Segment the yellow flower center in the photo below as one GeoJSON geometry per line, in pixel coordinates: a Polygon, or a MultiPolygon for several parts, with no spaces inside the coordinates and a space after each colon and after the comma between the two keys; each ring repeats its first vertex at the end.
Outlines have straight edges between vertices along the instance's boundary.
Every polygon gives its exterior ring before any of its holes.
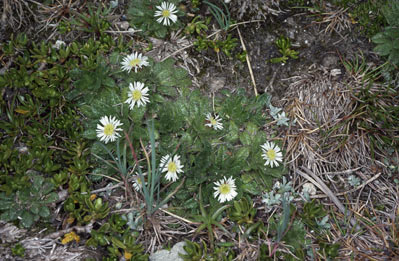
{"type": "Polygon", "coordinates": [[[222,184],[221,186],[220,184],[219,190],[220,194],[227,195],[225,194],[229,194],[231,189],[229,185],[227,184],[222,184]]]}
{"type": "Polygon", "coordinates": [[[163,10],[162,12],[162,16],[165,17],[169,17],[170,15],[170,11],[166,9],[167,10],[163,10]]]}
{"type": "Polygon", "coordinates": [[[211,125],[216,125],[217,123],[217,121],[212,117],[211,116],[210,121],[211,125]]]}
{"type": "Polygon", "coordinates": [[[109,123],[110,124],[106,124],[104,127],[104,133],[106,136],[110,136],[114,133],[114,129],[115,129],[113,124],[109,123]]]}
{"type": "Polygon", "coordinates": [[[276,153],[274,149],[269,149],[266,154],[267,154],[268,158],[271,160],[275,160],[276,158],[276,153]]]}
{"type": "Polygon", "coordinates": [[[142,95],[141,91],[139,90],[133,90],[132,92],[132,96],[133,100],[137,101],[141,99],[142,95]]]}
{"type": "Polygon", "coordinates": [[[139,177],[136,181],[138,185],[142,185],[141,179],[139,177]]]}
{"type": "Polygon", "coordinates": [[[173,161],[169,163],[168,166],[168,171],[174,173],[177,171],[177,167],[175,161],[174,163],[173,161]]]}
{"type": "Polygon", "coordinates": [[[140,64],[140,59],[136,58],[137,59],[132,59],[129,64],[131,67],[135,67],[140,64]]]}

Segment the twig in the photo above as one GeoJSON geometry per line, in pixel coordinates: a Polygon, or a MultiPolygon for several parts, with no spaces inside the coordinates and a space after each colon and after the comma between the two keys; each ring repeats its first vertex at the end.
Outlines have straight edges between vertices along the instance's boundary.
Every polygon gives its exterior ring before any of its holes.
{"type": "Polygon", "coordinates": [[[322,173],[319,175],[337,175],[346,174],[344,175],[350,174],[362,168],[363,167],[357,167],[359,168],[344,170],[345,171],[329,172],[322,173]]]}
{"type": "Polygon", "coordinates": [[[97,193],[105,191],[113,190],[114,189],[122,186],[123,185],[125,184],[122,182],[121,182],[117,184],[109,187],[105,187],[95,190],[91,191],[91,193],[97,193]]]}
{"type": "Polygon", "coordinates": [[[85,226],[76,226],[66,229],[55,232],[46,236],[46,238],[47,238],[55,239],[60,237],[63,235],[72,231],[76,231],[78,233],[90,233],[93,227],[93,223],[90,223],[85,226]]]}
{"type": "Polygon", "coordinates": [[[257,91],[255,79],[253,73],[251,64],[249,59],[249,55],[248,55],[246,47],[240,32],[239,28],[237,26],[236,30],[237,29],[241,44],[244,51],[245,53],[246,51],[246,59],[248,67],[252,82],[254,89],[255,96],[258,96],[258,92],[257,91]]]}
{"type": "MultiPolygon", "coordinates": [[[[358,186],[357,187],[347,191],[336,194],[336,196],[342,196],[351,193],[364,187],[378,178],[382,173],[381,172],[379,173],[368,180],[364,183],[358,186]]],[[[311,198],[324,198],[329,196],[327,195],[314,195],[316,196],[311,196],[311,198]]]]}
{"type": "Polygon", "coordinates": [[[182,217],[179,216],[168,211],[164,209],[160,208],[159,210],[160,210],[165,213],[171,216],[181,220],[189,224],[199,224],[201,223],[191,221],[182,217]]]}
{"type": "MultiPolygon", "coordinates": [[[[327,195],[344,215],[349,216],[350,213],[347,213],[351,210],[347,210],[345,207],[334,194],[326,185],[323,181],[308,169],[307,168],[302,166],[302,169],[307,173],[305,173],[298,169],[296,171],[297,173],[311,182],[315,185],[327,195]]],[[[355,229],[359,229],[359,225],[358,227],[356,220],[354,218],[350,218],[350,222],[353,227],[355,227],[355,229]]]]}
{"type": "Polygon", "coordinates": [[[134,30],[128,31],[130,30],[124,31],[119,31],[107,30],[103,32],[107,33],[111,33],[118,34],[118,33],[125,34],[133,34],[137,32],[141,32],[143,30],[134,30]]]}
{"type": "Polygon", "coordinates": [[[122,182],[121,181],[115,178],[102,174],[92,173],[88,173],[89,175],[100,176],[108,178],[114,181],[120,183],[118,182],[122,182]]]}
{"type": "Polygon", "coordinates": [[[12,58],[3,66],[4,67],[0,69],[0,75],[4,75],[8,69],[12,64],[13,63],[13,59],[12,58]]]}

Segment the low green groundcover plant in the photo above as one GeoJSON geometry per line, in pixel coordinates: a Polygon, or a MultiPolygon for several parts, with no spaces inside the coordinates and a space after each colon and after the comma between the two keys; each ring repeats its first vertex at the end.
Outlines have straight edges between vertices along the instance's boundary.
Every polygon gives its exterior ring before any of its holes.
{"type": "MultiPolygon", "coordinates": [[[[22,33],[0,47],[12,65],[0,78],[1,91],[11,95],[11,101],[0,98],[1,111],[5,116],[0,119],[3,128],[0,133],[0,219],[29,228],[39,221],[48,221],[51,215],[51,205],[59,200],[57,189],[69,192],[66,198],[61,205],[69,225],[94,226],[85,241],[87,246],[104,249],[104,260],[114,260],[123,256],[126,260],[148,260],[148,256],[139,242],[139,231],[155,218],[155,212],[167,204],[171,212],[199,223],[195,236],[207,231],[210,249],[205,243],[187,242],[184,260],[231,260],[237,257],[231,242],[218,242],[214,236],[218,229],[232,239],[232,233],[239,233],[247,240],[262,240],[259,261],[276,256],[289,261],[292,256],[278,250],[283,243],[291,245],[295,256],[304,259],[310,243],[305,237],[305,225],[315,230],[322,249],[333,259],[339,246],[327,246],[324,233],[329,227],[328,217],[322,207],[313,201],[305,204],[304,214],[292,220],[297,210],[292,201],[297,195],[284,177],[282,184],[272,182],[286,174],[282,144],[276,137],[278,128],[292,124],[284,111],[271,105],[269,95],[248,96],[244,89],[238,88],[234,92],[220,91],[216,97],[207,92],[194,89],[187,71],[177,66],[175,60],[170,58],[160,62],[146,56],[146,50],[127,42],[120,36],[116,42],[106,31],[111,27],[106,17],[118,3],[112,0],[114,7],[88,8],[88,13],[74,16],[59,23],[58,31],[67,34],[74,30],[84,32],[88,39],[83,42],[76,41],[66,44],[61,41],[33,43],[22,33]],[[116,214],[111,204],[106,199],[107,194],[91,194],[92,185],[110,183],[110,180],[124,183],[127,196],[133,188],[144,201],[137,209],[125,214],[116,214]],[[260,194],[267,212],[279,207],[283,213],[272,214],[266,226],[251,198],[260,194]],[[228,217],[233,231],[227,231],[225,221],[228,217]],[[271,126],[269,132],[265,132],[265,125],[271,126]]],[[[153,36],[164,38],[172,31],[184,28],[184,15],[179,0],[165,1],[131,0],[128,15],[129,25],[143,37],[153,36]]],[[[195,45],[199,51],[210,47],[231,57],[238,40],[227,34],[226,40],[209,40],[206,33],[211,20],[197,15],[186,29],[187,34],[198,34],[195,45]]],[[[204,1],[222,30],[228,30],[232,22],[227,4],[204,1]]],[[[289,58],[297,59],[297,52],[291,50],[289,40],[282,37],[277,43],[283,56],[277,61],[284,62],[289,58]]],[[[61,244],[79,243],[80,237],[73,231],[62,236],[61,244]]],[[[21,245],[12,248],[14,255],[25,255],[21,245]]],[[[302,195],[307,201],[313,188],[302,195]]],[[[193,10],[200,5],[200,1],[192,1],[193,10]]]]}

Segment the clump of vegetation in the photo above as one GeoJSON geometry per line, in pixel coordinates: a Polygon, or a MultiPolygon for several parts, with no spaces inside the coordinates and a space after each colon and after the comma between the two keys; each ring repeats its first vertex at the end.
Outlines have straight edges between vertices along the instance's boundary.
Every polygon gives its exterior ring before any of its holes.
{"type": "Polygon", "coordinates": [[[278,51],[280,52],[282,56],[270,59],[270,62],[273,63],[280,63],[285,64],[289,58],[296,59],[298,59],[298,56],[299,52],[291,49],[291,43],[289,38],[282,36],[275,41],[276,46],[278,47],[278,51]]]}
{"type": "Polygon", "coordinates": [[[386,5],[385,5],[382,11],[387,22],[389,26],[385,27],[383,32],[378,33],[372,37],[372,41],[377,45],[373,50],[382,56],[387,56],[388,61],[392,64],[393,67],[397,69],[399,65],[399,48],[398,44],[399,30],[399,1],[393,1],[386,5]]]}

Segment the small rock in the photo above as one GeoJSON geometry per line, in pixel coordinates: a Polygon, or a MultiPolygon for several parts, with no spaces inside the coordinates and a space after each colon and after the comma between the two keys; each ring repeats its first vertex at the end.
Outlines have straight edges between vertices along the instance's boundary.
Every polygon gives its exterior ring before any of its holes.
{"type": "Polygon", "coordinates": [[[187,254],[183,247],[187,244],[184,242],[178,242],[180,243],[176,243],[170,251],[166,250],[160,250],[152,254],[151,254],[149,259],[152,261],[183,261],[183,260],[179,255],[179,253],[183,254],[187,254]]]}
{"type": "Polygon", "coordinates": [[[330,75],[332,76],[336,76],[341,75],[341,70],[339,69],[333,69],[330,71],[330,75]]]}
{"type": "Polygon", "coordinates": [[[121,22],[120,25],[121,29],[126,30],[128,29],[130,25],[129,26],[129,22],[125,21],[123,22],[121,22]]]}

